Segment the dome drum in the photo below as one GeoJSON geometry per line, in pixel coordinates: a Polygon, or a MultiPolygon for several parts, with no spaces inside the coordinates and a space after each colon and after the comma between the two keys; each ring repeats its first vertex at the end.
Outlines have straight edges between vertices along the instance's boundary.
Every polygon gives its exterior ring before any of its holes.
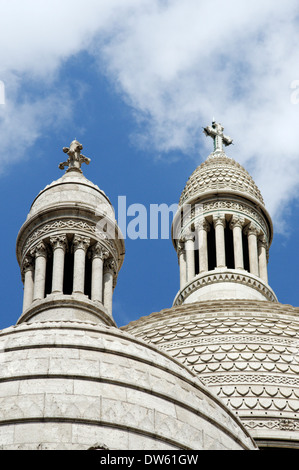
{"type": "Polygon", "coordinates": [[[251,223],[255,223],[260,230],[260,232],[266,238],[268,247],[270,247],[272,240],[272,226],[262,210],[257,206],[250,203],[243,198],[235,195],[219,194],[212,194],[209,196],[205,196],[197,201],[179,206],[178,210],[174,217],[172,225],[172,239],[175,250],[177,245],[177,241],[184,236],[184,232],[190,230],[195,231],[195,229],[205,218],[211,226],[213,220],[213,216],[218,215],[224,216],[228,223],[233,218],[238,217],[244,219],[242,223],[243,227],[251,223]]]}
{"type": "Polygon", "coordinates": [[[232,270],[221,268],[202,273],[196,276],[179,291],[173,302],[173,306],[201,301],[227,299],[241,299],[264,300],[274,302],[278,301],[276,295],[269,285],[262,281],[262,279],[243,270],[232,270]]]}
{"type": "MultiPolygon", "coordinates": [[[[247,291],[248,298],[260,298],[256,292],[249,292],[252,286],[261,293],[266,291],[266,300],[276,299],[268,285],[267,265],[269,245],[267,237],[262,227],[246,214],[235,211],[231,208],[228,210],[224,208],[220,211],[218,207],[200,214],[197,218],[189,219],[181,231],[179,241],[175,240],[180,269],[180,292],[177,297],[186,298],[186,294],[180,296],[182,292],[194,291],[196,284],[200,290],[206,285],[207,279],[209,285],[213,283],[212,278],[218,285],[219,281],[224,282],[224,277],[219,276],[219,271],[227,271],[226,281],[236,282],[235,288],[240,291],[236,298],[243,298],[247,291]],[[240,290],[241,284],[247,288],[240,290]],[[194,281],[201,277],[201,282],[194,281]],[[193,287],[189,288],[191,282],[193,287]],[[215,275],[213,278],[213,270],[215,275]]],[[[230,285],[227,292],[223,291],[224,299],[236,294],[230,285]]],[[[215,295],[219,297],[224,286],[215,286],[215,295]]],[[[197,292],[196,301],[205,296],[204,292],[197,292]]]]}
{"type": "Polygon", "coordinates": [[[58,293],[56,294],[47,294],[44,299],[34,301],[21,315],[17,323],[18,324],[25,322],[28,323],[50,321],[54,319],[58,319],[62,321],[77,321],[97,323],[102,323],[109,326],[116,326],[116,325],[111,315],[100,301],[91,301],[86,294],[77,294],[67,295],[58,293]]]}

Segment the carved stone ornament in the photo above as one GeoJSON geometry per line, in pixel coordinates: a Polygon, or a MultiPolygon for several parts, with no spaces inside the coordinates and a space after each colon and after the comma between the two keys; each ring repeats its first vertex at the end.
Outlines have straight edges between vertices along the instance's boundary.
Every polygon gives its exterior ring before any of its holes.
{"type": "Polygon", "coordinates": [[[177,246],[177,255],[180,256],[180,254],[184,252],[185,248],[185,246],[184,239],[183,241],[182,239],[178,241],[177,246]]]}
{"type": "Polygon", "coordinates": [[[59,164],[59,168],[63,170],[65,167],[69,167],[67,171],[71,171],[73,170],[77,171],[82,172],[81,168],[81,164],[84,163],[88,165],[90,163],[90,159],[81,154],[81,149],[82,151],[83,147],[77,140],[73,140],[75,141],[72,141],[69,148],[64,146],[63,151],[65,153],[67,153],[68,157],[67,161],[63,162],[59,164]]]}
{"type": "Polygon", "coordinates": [[[22,264],[22,275],[23,275],[29,270],[34,270],[34,258],[30,256],[25,256],[25,257],[22,264]]]}
{"type": "Polygon", "coordinates": [[[261,231],[260,230],[256,225],[251,223],[252,224],[250,224],[244,228],[244,234],[248,236],[251,235],[259,236],[257,235],[259,235],[261,231]]]}
{"type": "Polygon", "coordinates": [[[226,136],[225,136],[223,132],[224,128],[220,123],[215,123],[217,122],[213,121],[212,126],[207,126],[204,130],[205,135],[210,137],[213,139],[214,143],[214,152],[222,152],[223,150],[223,145],[227,146],[232,145],[233,141],[230,137],[226,136]]]}
{"type": "Polygon", "coordinates": [[[109,256],[109,251],[100,243],[98,242],[90,248],[92,249],[90,250],[92,259],[96,257],[97,257],[103,260],[107,259],[109,256]]]}
{"type": "Polygon", "coordinates": [[[185,232],[182,240],[185,242],[189,240],[190,240],[194,241],[195,237],[195,233],[190,230],[186,231],[188,232],[185,232]]]}
{"type": "Polygon", "coordinates": [[[251,220],[254,220],[261,228],[265,234],[268,232],[268,228],[264,218],[261,213],[257,208],[243,202],[239,202],[232,200],[219,200],[215,201],[203,202],[203,210],[205,214],[216,210],[220,210],[224,211],[228,215],[232,215],[232,212],[237,212],[240,214],[235,217],[246,217],[251,220]]]}
{"type": "Polygon", "coordinates": [[[261,248],[262,247],[266,249],[268,248],[268,244],[265,236],[264,235],[258,238],[258,246],[261,248]]]}
{"type": "Polygon", "coordinates": [[[66,250],[67,244],[67,239],[66,235],[58,235],[50,238],[50,244],[52,245],[53,249],[58,248],[62,248],[65,250],[66,250]]]}
{"type": "Polygon", "coordinates": [[[242,229],[243,229],[244,223],[245,223],[245,219],[243,217],[237,216],[233,216],[230,221],[229,226],[232,231],[236,226],[242,229]]]}
{"type": "Polygon", "coordinates": [[[211,227],[209,223],[206,219],[201,219],[201,220],[196,222],[195,227],[196,231],[203,230],[207,232],[209,232],[211,229],[211,227]]]}
{"type": "Polygon", "coordinates": [[[75,235],[73,241],[73,245],[74,251],[78,249],[82,249],[85,251],[87,250],[90,245],[90,239],[86,237],[79,235],[75,235]]]}
{"type": "Polygon", "coordinates": [[[81,230],[85,232],[93,238],[103,238],[104,242],[109,245],[109,248],[112,252],[114,257],[117,258],[118,256],[117,250],[115,248],[114,243],[110,240],[103,234],[96,233],[96,226],[87,223],[79,220],[73,219],[67,219],[65,220],[59,220],[52,223],[48,223],[44,225],[38,229],[28,238],[24,247],[23,252],[26,253],[31,244],[36,240],[43,236],[43,237],[51,235],[52,232],[54,238],[59,230],[71,230],[69,231],[81,230]]]}
{"type": "Polygon", "coordinates": [[[47,249],[46,245],[42,242],[40,242],[31,250],[30,251],[30,255],[33,257],[38,257],[40,256],[47,257],[47,249]]]}
{"type": "Polygon", "coordinates": [[[224,228],[226,225],[226,220],[224,215],[216,215],[214,216],[213,217],[213,221],[214,227],[219,226],[217,225],[222,225],[224,228]]]}
{"type": "Polygon", "coordinates": [[[108,259],[106,259],[104,263],[104,272],[110,272],[116,275],[117,271],[116,261],[111,258],[108,259]]]}
{"type": "Polygon", "coordinates": [[[187,284],[180,292],[178,296],[174,299],[174,306],[181,305],[191,293],[197,290],[201,287],[216,283],[227,282],[232,282],[242,284],[252,288],[256,290],[266,297],[266,299],[272,302],[277,302],[277,299],[272,290],[260,280],[253,279],[249,273],[245,274],[233,273],[226,272],[224,273],[216,273],[204,275],[187,284]]]}

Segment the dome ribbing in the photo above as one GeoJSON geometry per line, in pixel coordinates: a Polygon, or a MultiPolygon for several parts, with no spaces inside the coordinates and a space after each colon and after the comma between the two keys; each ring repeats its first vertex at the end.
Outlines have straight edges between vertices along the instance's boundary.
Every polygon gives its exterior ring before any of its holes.
{"type": "Polygon", "coordinates": [[[249,173],[237,162],[233,159],[226,156],[225,152],[217,152],[210,155],[207,160],[197,167],[188,180],[179,200],[179,206],[207,193],[216,192],[229,192],[243,195],[256,200],[264,206],[264,201],[260,191],[249,173]]]}

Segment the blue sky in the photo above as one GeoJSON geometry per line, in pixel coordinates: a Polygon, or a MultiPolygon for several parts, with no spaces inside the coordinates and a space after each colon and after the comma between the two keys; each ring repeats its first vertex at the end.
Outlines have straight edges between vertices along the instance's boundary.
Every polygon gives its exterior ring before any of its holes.
{"type": "MultiPolygon", "coordinates": [[[[0,247],[1,301],[0,329],[14,324],[20,315],[22,306],[22,282],[15,255],[15,241],[33,200],[40,190],[63,174],[57,165],[64,159],[62,148],[76,138],[84,145],[83,154],[91,158],[91,165],[83,167],[84,175],[103,189],[117,210],[118,196],[127,196],[127,205],[139,203],[149,208],[150,204],[177,204],[188,177],[212,150],[212,141],[203,135],[202,127],[210,124],[214,116],[235,141],[227,152],[250,172],[261,190],[274,222],[275,236],[270,252],[269,281],[280,302],[299,306],[298,245],[299,154],[298,147],[299,114],[299,35],[297,2],[289,0],[275,6],[268,0],[245,2],[213,0],[209,3],[196,0],[96,0],[75,1],[0,0],[0,79],[5,87],[5,103],[0,105],[0,205],[2,226],[0,247]]],[[[127,240],[125,259],[114,295],[114,318],[120,326],[140,317],[171,306],[179,286],[178,264],[171,240],[127,240]]]]}

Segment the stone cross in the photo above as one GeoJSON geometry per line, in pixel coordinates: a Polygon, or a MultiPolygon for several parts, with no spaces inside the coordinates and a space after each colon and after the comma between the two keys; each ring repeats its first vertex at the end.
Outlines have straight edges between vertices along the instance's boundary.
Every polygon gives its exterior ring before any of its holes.
{"type": "Polygon", "coordinates": [[[91,160],[80,153],[83,148],[83,147],[75,138],[75,140],[71,142],[70,147],[65,147],[63,148],[63,152],[68,154],[68,160],[59,164],[59,168],[63,170],[65,167],[69,167],[67,171],[75,170],[76,171],[82,172],[81,168],[81,164],[84,163],[89,164],[91,160]]]}
{"type": "Polygon", "coordinates": [[[208,136],[212,137],[214,141],[214,152],[222,152],[223,150],[223,144],[226,146],[231,145],[233,141],[230,137],[224,135],[223,133],[224,127],[219,123],[215,123],[217,122],[213,121],[211,126],[207,126],[204,130],[205,135],[208,136]]]}

